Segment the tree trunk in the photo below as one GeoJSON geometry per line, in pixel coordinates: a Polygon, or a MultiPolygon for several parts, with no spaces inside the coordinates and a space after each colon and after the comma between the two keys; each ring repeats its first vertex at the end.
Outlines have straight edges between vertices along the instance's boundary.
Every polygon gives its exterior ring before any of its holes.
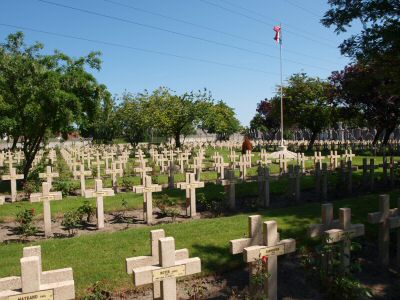
{"type": "Polygon", "coordinates": [[[387,145],[389,139],[392,132],[394,131],[395,127],[396,126],[392,126],[387,128],[386,127],[385,137],[384,135],[383,145],[387,145]]]}
{"type": "Polygon", "coordinates": [[[311,137],[310,140],[307,150],[307,151],[311,151],[313,147],[315,141],[318,134],[318,132],[313,132],[311,137]]]}
{"type": "Polygon", "coordinates": [[[180,136],[180,132],[181,131],[175,133],[175,146],[176,148],[180,148],[181,146],[180,136]]]}
{"type": "Polygon", "coordinates": [[[18,144],[19,137],[15,137],[17,138],[13,138],[13,139],[12,149],[10,150],[15,151],[16,150],[17,142],[18,144]]]}
{"type": "Polygon", "coordinates": [[[376,145],[377,141],[378,142],[380,134],[382,133],[383,129],[384,128],[377,128],[377,131],[374,138],[372,145],[376,145]]]}

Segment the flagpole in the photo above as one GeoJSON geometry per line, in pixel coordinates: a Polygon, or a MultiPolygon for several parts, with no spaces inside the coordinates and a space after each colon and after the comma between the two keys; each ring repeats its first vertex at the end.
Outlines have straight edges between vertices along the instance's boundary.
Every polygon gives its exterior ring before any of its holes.
{"type": "Polygon", "coordinates": [[[284,135],[283,124],[283,84],[282,57],[282,27],[280,23],[280,34],[279,38],[280,50],[280,83],[281,81],[280,88],[280,96],[281,104],[280,102],[281,120],[280,128],[281,134],[281,146],[284,147],[284,140],[283,133],[284,135]]]}

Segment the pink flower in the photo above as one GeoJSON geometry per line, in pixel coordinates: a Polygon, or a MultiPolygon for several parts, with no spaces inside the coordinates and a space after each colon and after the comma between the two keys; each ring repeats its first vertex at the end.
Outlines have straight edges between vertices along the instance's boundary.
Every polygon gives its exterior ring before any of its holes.
{"type": "Polygon", "coordinates": [[[262,258],[262,262],[265,264],[267,264],[268,260],[268,257],[267,256],[263,256],[262,258]]]}

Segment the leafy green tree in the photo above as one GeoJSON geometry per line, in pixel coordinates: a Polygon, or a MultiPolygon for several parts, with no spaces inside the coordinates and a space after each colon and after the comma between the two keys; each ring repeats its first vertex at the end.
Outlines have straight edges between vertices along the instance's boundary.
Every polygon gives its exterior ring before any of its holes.
{"type": "Polygon", "coordinates": [[[101,98],[101,102],[99,106],[98,110],[95,115],[96,116],[93,121],[89,126],[89,130],[87,134],[92,137],[94,142],[101,144],[108,144],[113,142],[113,140],[121,134],[120,122],[117,116],[115,101],[107,90],[105,90],[104,97],[101,98]]]}
{"type": "Polygon", "coordinates": [[[270,99],[266,99],[257,104],[256,114],[250,122],[250,128],[254,130],[258,130],[264,134],[271,133],[273,137],[279,132],[280,128],[280,96],[276,96],[270,99]]]}
{"type": "Polygon", "coordinates": [[[181,147],[181,135],[186,135],[194,132],[196,125],[198,125],[205,112],[204,107],[208,107],[211,97],[207,91],[185,93],[182,95],[176,95],[172,93],[172,91],[166,88],[159,88],[152,93],[149,98],[148,112],[151,117],[151,125],[159,133],[167,137],[174,137],[176,147],[181,147]]]}
{"type": "Polygon", "coordinates": [[[332,104],[330,103],[329,98],[331,87],[330,83],[317,78],[309,77],[304,73],[294,74],[287,80],[288,84],[283,87],[285,120],[296,125],[299,129],[306,129],[311,132],[311,136],[309,145],[309,149],[311,149],[318,134],[329,126],[332,122],[334,115],[334,109],[332,104]]]}
{"type": "Polygon", "coordinates": [[[240,123],[235,114],[234,109],[230,107],[222,101],[220,101],[215,104],[209,105],[207,112],[203,117],[202,128],[206,130],[210,133],[216,133],[219,139],[224,140],[229,139],[229,136],[239,131],[240,129],[240,123]]]}
{"type": "Polygon", "coordinates": [[[66,133],[73,126],[79,126],[92,122],[99,104],[100,92],[104,90],[97,82],[93,75],[86,71],[86,66],[99,71],[101,62],[99,58],[99,53],[93,52],[87,56],[74,59],[58,51],[51,55],[42,54],[43,44],[37,43],[28,47],[24,42],[24,36],[22,32],[9,35],[5,43],[0,46],[0,135],[12,137],[14,142],[13,148],[19,140],[22,144],[22,149],[25,156],[23,171],[26,179],[35,156],[47,137],[61,132],[66,133]]]}
{"type": "Polygon", "coordinates": [[[148,109],[149,103],[149,95],[145,93],[134,95],[129,93],[125,93],[122,97],[122,104],[118,107],[116,115],[119,123],[122,136],[132,145],[135,146],[140,142],[144,141],[146,134],[150,128],[150,119],[153,117],[148,109]]]}

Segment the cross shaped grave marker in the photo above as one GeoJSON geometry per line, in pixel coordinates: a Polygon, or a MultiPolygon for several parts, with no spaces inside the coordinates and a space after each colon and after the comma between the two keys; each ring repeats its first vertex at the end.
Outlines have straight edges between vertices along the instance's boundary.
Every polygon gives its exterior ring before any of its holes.
{"type": "Polygon", "coordinates": [[[321,213],[322,223],[320,224],[314,224],[310,225],[308,234],[311,238],[320,237],[324,234],[324,232],[331,229],[336,228],[340,226],[339,220],[334,220],[333,215],[333,205],[330,203],[326,203],[321,205],[321,213]]]}
{"type": "Polygon", "coordinates": [[[175,185],[175,180],[174,182],[175,176],[174,178],[175,173],[178,169],[173,160],[169,161],[168,162],[168,187],[172,189],[173,189],[175,185]]]}
{"type": "Polygon", "coordinates": [[[24,175],[22,174],[17,174],[15,168],[11,168],[10,170],[10,174],[6,175],[2,175],[1,178],[4,181],[10,181],[11,189],[11,202],[15,202],[17,197],[17,185],[16,187],[17,180],[24,179],[24,175]]]}
{"type": "Polygon", "coordinates": [[[300,200],[301,195],[300,184],[301,174],[300,170],[300,166],[296,165],[297,166],[291,165],[289,167],[289,178],[291,182],[291,191],[295,201],[297,204],[300,200]]]}
{"type": "Polygon", "coordinates": [[[368,222],[372,224],[379,224],[379,234],[378,238],[379,240],[378,244],[379,252],[379,259],[380,263],[386,266],[389,264],[389,255],[390,233],[390,223],[389,218],[394,216],[398,213],[398,209],[390,209],[390,195],[379,195],[379,212],[369,213],[368,216],[368,222]]]}
{"type": "Polygon", "coordinates": [[[259,164],[258,169],[258,175],[259,195],[259,204],[264,207],[269,207],[270,203],[270,191],[269,178],[269,174],[270,174],[268,166],[265,166],[261,164],[259,164]]]}
{"type": "Polygon", "coordinates": [[[133,272],[134,285],[139,286],[156,282],[161,282],[161,299],[166,300],[177,300],[176,283],[176,278],[195,274],[201,272],[201,262],[199,257],[180,260],[176,260],[175,240],[171,237],[167,237],[158,239],[159,247],[159,266],[147,266],[135,268],[131,271],[133,272]]]}
{"type": "Polygon", "coordinates": [[[397,266],[400,267],[400,196],[397,200],[397,212],[396,216],[389,218],[390,226],[391,229],[396,229],[397,233],[396,234],[397,244],[396,249],[397,253],[396,260],[397,266]]]}
{"type": "Polygon", "coordinates": [[[364,224],[351,224],[351,208],[339,208],[339,227],[335,228],[325,231],[325,235],[327,243],[334,243],[341,242],[343,243],[341,259],[342,259],[342,265],[344,269],[348,269],[350,265],[350,259],[351,239],[355,237],[363,236],[365,232],[364,224]]]}
{"type": "Polygon", "coordinates": [[[247,174],[247,168],[248,164],[244,155],[240,156],[240,159],[237,164],[239,167],[240,173],[240,177],[242,180],[246,180],[247,174]]]}
{"type": "MultiPolygon", "coordinates": [[[[128,274],[133,274],[133,269],[141,267],[150,266],[155,266],[160,264],[159,253],[159,238],[165,238],[165,233],[163,229],[154,230],[150,231],[150,236],[151,256],[141,256],[129,258],[126,259],[126,269],[128,274]]],[[[187,259],[189,258],[189,251],[186,249],[175,250],[175,260],[177,261],[187,259]]],[[[157,299],[161,297],[160,282],[156,280],[153,284],[153,298],[157,299]]]]}
{"type": "Polygon", "coordinates": [[[13,159],[13,156],[11,152],[9,152],[8,155],[8,159],[4,161],[8,164],[8,167],[9,173],[10,171],[13,167],[13,164],[16,163],[17,163],[17,161],[13,159]]]}
{"type": "Polygon", "coordinates": [[[273,300],[277,300],[277,256],[291,253],[296,251],[296,243],[294,239],[290,239],[280,240],[277,229],[277,225],[276,221],[267,221],[263,223],[260,215],[249,216],[249,238],[244,238],[230,241],[231,249],[231,253],[234,254],[243,253],[244,261],[249,264],[250,272],[254,272],[254,265],[261,257],[265,256],[268,258],[267,263],[267,271],[270,276],[266,278],[264,284],[268,299],[273,300]]]}
{"type": "Polygon", "coordinates": [[[157,160],[159,167],[160,165],[160,171],[161,173],[165,173],[166,171],[166,164],[168,160],[163,154],[160,154],[158,158],[158,162],[157,160]]]}
{"type": "Polygon", "coordinates": [[[291,160],[287,158],[286,158],[284,154],[279,154],[279,158],[278,159],[280,167],[280,174],[284,174],[287,173],[287,163],[291,160]]]}
{"type": "Polygon", "coordinates": [[[67,268],[42,272],[42,267],[41,246],[23,247],[23,256],[20,260],[21,270],[21,276],[15,276],[3,278],[0,278],[0,299],[9,299],[9,297],[18,297],[18,299],[38,299],[42,298],[47,299],[51,298],[52,299],[62,300],[75,299],[75,289],[72,268],[67,268]]]}
{"type": "Polygon", "coordinates": [[[229,157],[230,161],[230,166],[233,170],[236,166],[238,156],[239,157],[234,150],[231,150],[229,157]]]}
{"type": "Polygon", "coordinates": [[[340,155],[338,155],[336,150],[334,151],[330,151],[330,155],[328,157],[330,161],[330,168],[332,169],[336,169],[338,166],[338,160],[340,157],[340,155]]]}
{"type": "Polygon", "coordinates": [[[103,187],[102,180],[96,178],[95,183],[95,188],[94,192],[89,193],[85,193],[85,197],[88,198],[92,198],[96,197],[96,201],[97,223],[97,228],[100,229],[104,228],[104,197],[110,196],[114,196],[114,192],[112,190],[108,189],[103,189],[103,187]]]}
{"type": "Polygon", "coordinates": [[[247,167],[250,168],[252,167],[252,158],[254,155],[251,150],[246,150],[246,152],[244,156],[245,160],[247,163],[247,167]]]}
{"type": "Polygon", "coordinates": [[[204,156],[200,155],[200,151],[199,154],[197,157],[194,157],[193,165],[192,167],[196,174],[196,180],[200,181],[201,178],[202,168],[204,168],[203,161],[203,157],[204,156]]]}
{"type": "Polygon", "coordinates": [[[147,172],[151,172],[152,170],[152,168],[150,167],[146,167],[146,162],[142,160],[140,160],[139,163],[139,167],[135,167],[134,170],[134,172],[139,173],[140,177],[142,180],[143,183],[143,179],[147,174],[147,172]]]}
{"type": "Polygon", "coordinates": [[[57,172],[52,173],[52,167],[50,166],[46,166],[46,172],[44,173],[39,173],[39,178],[46,179],[46,181],[49,185],[51,189],[52,186],[52,182],[54,177],[55,178],[59,177],[59,173],[57,172]]]}
{"type": "Polygon", "coordinates": [[[133,188],[133,192],[138,193],[143,193],[144,200],[143,204],[144,204],[143,210],[144,208],[144,218],[147,223],[148,224],[152,224],[153,220],[153,216],[152,193],[155,192],[160,192],[162,189],[161,185],[153,184],[152,184],[151,180],[151,176],[146,175],[143,182],[143,186],[134,186],[133,188]]]}
{"type": "Polygon", "coordinates": [[[86,187],[85,182],[85,176],[89,176],[93,173],[89,170],[85,171],[85,166],[82,162],[80,165],[80,170],[74,172],[74,176],[80,177],[80,182],[81,194],[82,198],[85,194],[86,187]]]}
{"type": "Polygon", "coordinates": [[[305,173],[306,169],[306,168],[305,164],[308,159],[309,158],[305,156],[304,153],[297,153],[297,162],[300,167],[300,171],[301,173],[305,173]]]}
{"type": "Polygon", "coordinates": [[[327,163],[323,163],[322,165],[322,169],[321,170],[318,164],[315,165],[315,174],[316,192],[317,196],[322,198],[323,202],[327,199],[328,181],[328,170],[327,163]]]}
{"type": "Polygon", "coordinates": [[[112,185],[115,191],[117,190],[118,183],[117,182],[117,175],[119,176],[123,176],[123,171],[121,168],[117,168],[117,162],[112,162],[112,166],[111,169],[106,170],[106,174],[109,175],[111,175],[112,183],[112,185]]]}
{"type": "Polygon", "coordinates": [[[344,158],[346,162],[351,161],[352,161],[353,157],[355,157],[355,155],[353,154],[351,149],[347,150],[345,150],[345,152],[343,156],[343,158],[344,158]]]}
{"type": "Polygon", "coordinates": [[[226,169],[224,168],[229,166],[229,164],[224,162],[224,160],[223,156],[218,156],[215,163],[214,162],[214,167],[215,167],[217,172],[219,175],[219,179],[222,180],[224,179],[225,170],[226,169]]]}
{"type": "Polygon", "coordinates": [[[186,190],[189,197],[187,205],[187,214],[191,217],[195,217],[197,213],[196,210],[196,189],[199,188],[203,188],[204,186],[204,182],[198,181],[196,180],[195,175],[194,173],[187,173],[186,176],[186,182],[181,182],[177,184],[177,187],[181,189],[185,189],[186,190]]]}
{"type": "Polygon", "coordinates": [[[264,149],[263,149],[260,155],[260,160],[257,161],[257,164],[259,164],[267,166],[272,163],[272,161],[268,159],[268,155],[265,151],[264,149]]]}
{"type": "Polygon", "coordinates": [[[51,214],[50,201],[55,200],[56,196],[58,199],[62,198],[61,192],[55,192],[51,193],[50,190],[50,186],[47,182],[43,182],[42,185],[42,195],[38,196],[38,200],[43,202],[44,227],[45,237],[50,237],[52,233],[51,226],[51,214]]]}
{"type": "Polygon", "coordinates": [[[314,164],[316,167],[318,163],[319,169],[323,168],[322,167],[323,160],[326,158],[323,156],[322,156],[320,151],[318,151],[314,153],[314,158],[313,156],[314,164]]]}
{"type": "Polygon", "coordinates": [[[362,165],[363,171],[363,184],[365,188],[369,188],[370,190],[374,190],[374,185],[375,181],[374,174],[376,166],[375,165],[375,161],[372,157],[370,160],[370,164],[368,166],[368,162],[367,158],[364,158],[363,161],[363,167],[362,165]],[[368,173],[369,170],[369,175],[368,173]]]}
{"type": "Polygon", "coordinates": [[[187,160],[186,155],[185,157],[185,153],[179,153],[177,159],[178,162],[180,167],[180,172],[183,173],[184,173],[184,164],[187,160]]]}
{"type": "Polygon", "coordinates": [[[105,153],[103,156],[103,158],[105,162],[105,169],[106,171],[109,170],[109,161],[110,159],[112,163],[114,159],[114,156],[110,153],[105,153]]]}
{"type": "Polygon", "coordinates": [[[225,191],[228,193],[229,197],[229,207],[231,210],[235,210],[236,206],[235,186],[237,182],[237,180],[235,177],[235,172],[233,169],[229,169],[227,170],[226,179],[222,180],[221,181],[221,185],[225,187],[225,191]]]}

